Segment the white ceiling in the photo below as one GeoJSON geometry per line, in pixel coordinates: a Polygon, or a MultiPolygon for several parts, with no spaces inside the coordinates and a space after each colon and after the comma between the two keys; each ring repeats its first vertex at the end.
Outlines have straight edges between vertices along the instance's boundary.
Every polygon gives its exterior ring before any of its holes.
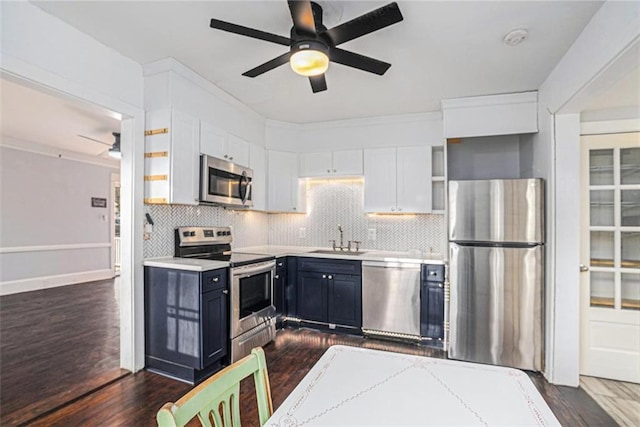
{"type": "Polygon", "coordinates": [[[2,79],[0,83],[0,129],[3,136],[11,137],[23,142],[40,144],[101,158],[110,159],[107,152],[114,140],[111,133],[120,131],[121,123],[117,115],[86,103],[49,94],[42,91],[2,79]],[[79,137],[78,134],[104,142],[104,144],[79,137]]]}
{"type": "MultiPolygon", "coordinates": [[[[538,88],[603,2],[569,1],[502,1],[498,2],[414,1],[398,1],[404,18],[403,22],[344,44],[342,48],[391,63],[393,67],[382,77],[335,64],[331,65],[326,75],[328,91],[312,94],[308,80],[295,74],[287,64],[254,79],[240,76],[244,72],[285,52],[285,47],[208,28],[209,18],[215,18],[281,35],[288,36],[292,23],[285,0],[271,1],[217,1],[201,2],[179,1],[162,2],[104,1],[79,2],[75,1],[35,2],[38,6],[141,64],[172,57],[206,78],[267,118],[302,123],[361,117],[435,111],[440,110],[440,99],[468,96],[534,90],[538,88]],[[513,47],[501,42],[504,35],[514,28],[526,28],[530,35],[521,45],[513,47]]],[[[381,6],[388,2],[320,2],[325,8],[325,25],[329,28],[381,6]]]]}

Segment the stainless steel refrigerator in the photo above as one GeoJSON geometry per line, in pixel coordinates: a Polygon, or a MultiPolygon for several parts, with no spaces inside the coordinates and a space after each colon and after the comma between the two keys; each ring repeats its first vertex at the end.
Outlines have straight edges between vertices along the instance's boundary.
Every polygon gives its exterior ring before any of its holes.
{"type": "Polygon", "coordinates": [[[542,330],[543,306],[544,224],[544,182],[540,179],[449,181],[449,187],[450,295],[450,335],[449,358],[538,371],[542,370],[543,335],[542,330]]]}

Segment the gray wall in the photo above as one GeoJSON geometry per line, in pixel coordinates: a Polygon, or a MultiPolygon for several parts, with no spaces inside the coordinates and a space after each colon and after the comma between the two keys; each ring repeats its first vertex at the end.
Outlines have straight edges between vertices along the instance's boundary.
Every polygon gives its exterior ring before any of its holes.
{"type": "MultiPolygon", "coordinates": [[[[111,209],[107,208],[91,208],[91,197],[106,198],[110,206],[110,189],[111,175],[119,170],[107,167],[4,147],[0,147],[0,246],[4,251],[13,247],[35,247],[47,245],[110,244],[111,209]]],[[[60,251],[32,251],[0,254],[0,282],[63,274],[77,273],[111,268],[109,247],[89,249],[75,249],[60,251]]]]}
{"type": "Polygon", "coordinates": [[[533,174],[533,137],[529,135],[507,135],[505,136],[497,136],[470,138],[463,138],[460,143],[451,143],[447,144],[448,179],[453,180],[530,178],[533,174]]]}

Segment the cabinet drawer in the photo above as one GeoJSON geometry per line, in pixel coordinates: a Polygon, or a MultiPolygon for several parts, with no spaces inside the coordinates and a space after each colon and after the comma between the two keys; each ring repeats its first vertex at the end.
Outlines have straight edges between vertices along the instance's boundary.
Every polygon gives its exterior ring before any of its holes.
{"type": "Polygon", "coordinates": [[[423,281],[432,282],[444,282],[444,265],[423,265],[423,281]]]}
{"type": "Polygon", "coordinates": [[[201,289],[201,293],[205,293],[219,289],[228,287],[227,278],[227,269],[219,269],[215,270],[209,271],[202,273],[201,289]]]}
{"type": "Polygon", "coordinates": [[[299,257],[298,260],[298,270],[304,271],[328,273],[356,275],[361,276],[361,262],[348,260],[326,259],[299,257]]]}

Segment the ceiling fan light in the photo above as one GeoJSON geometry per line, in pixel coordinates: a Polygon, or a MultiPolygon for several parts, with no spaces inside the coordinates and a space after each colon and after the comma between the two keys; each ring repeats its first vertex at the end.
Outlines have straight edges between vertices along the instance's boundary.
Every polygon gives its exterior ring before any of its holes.
{"type": "Polygon", "coordinates": [[[305,50],[300,50],[292,54],[290,58],[290,64],[292,69],[297,73],[304,76],[315,76],[323,74],[327,71],[329,64],[329,59],[325,52],[312,49],[303,49],[305,50]]]}
{"type": "Polygon", "coordinates": [[[117,149],[114,147],[113,147],[108,150],[108,155],[113,158],[117,159],[121,159],[121,151],[119,150],[119,146],[117,149]]]}

